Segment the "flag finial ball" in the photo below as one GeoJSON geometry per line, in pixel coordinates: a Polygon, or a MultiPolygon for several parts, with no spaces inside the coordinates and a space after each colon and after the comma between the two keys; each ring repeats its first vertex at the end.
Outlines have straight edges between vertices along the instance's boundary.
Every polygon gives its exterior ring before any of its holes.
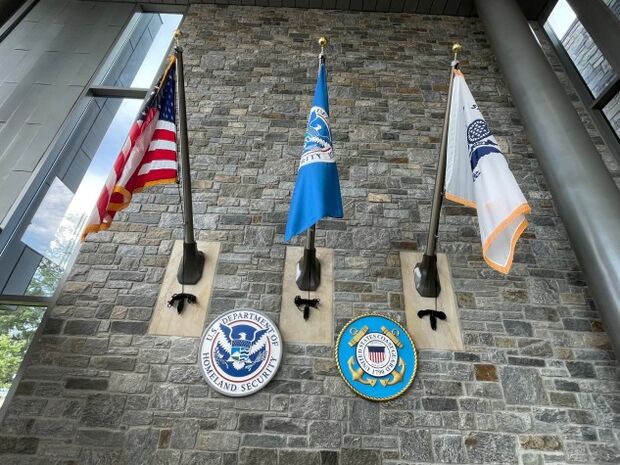
{"type": "Polygon", "coordinates": [[[325,37],[323,36],[318,39],[318,43],[322,49],[323,48],[328,45],[328,39],[325,37]]]}
{"type": "Polygon", "coordinates": [[[459,43],[454,43],[452,46],[452,51],[455,53],[459,53],[462,49],[462,45],[459,43]]]}

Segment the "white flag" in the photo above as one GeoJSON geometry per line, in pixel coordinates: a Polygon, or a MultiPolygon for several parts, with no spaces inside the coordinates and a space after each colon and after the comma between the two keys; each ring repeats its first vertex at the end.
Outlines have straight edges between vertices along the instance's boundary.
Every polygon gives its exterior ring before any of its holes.
{"type": "Polygon", "coordinates": [[[459,70],[455,70],[449,119],[445,189],[445,198],[477,209],[484,259],[494,269],[502,273],[508,273],[512,264],[516,242],[528,224],[524,215],[530,212],[530,208],[509,168],[496,140],[487,125],[466,83],[463,75],[459,70]]]}

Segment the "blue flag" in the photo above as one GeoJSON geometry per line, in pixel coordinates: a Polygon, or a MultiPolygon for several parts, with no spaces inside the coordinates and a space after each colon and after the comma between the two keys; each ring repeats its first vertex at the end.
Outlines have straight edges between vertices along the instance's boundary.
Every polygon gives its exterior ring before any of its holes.
{"type": "Polygon", "coordinates": [[[285,241],[290,240],[293,236],[305,231],[324,217],[343,218],[343,210],[338,173],[333,151],[329,121],[329,110],[327,84],[327,75],[325,65],[321,61],[312,107],[309,115],[297,180],[292,197],[285,233],[285,241]]]}

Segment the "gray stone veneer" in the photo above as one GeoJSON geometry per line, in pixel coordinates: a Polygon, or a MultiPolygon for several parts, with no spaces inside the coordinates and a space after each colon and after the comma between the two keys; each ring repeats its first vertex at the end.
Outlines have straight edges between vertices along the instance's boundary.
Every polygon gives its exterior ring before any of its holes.
{"type": "MultiPolygon", "coordinates": [[[[181,237],[179,197],[176,187],[153,188],[139,195],[109,231],[93,237],[84,245],[56,307],[47,322],[0,429],[1,464],[165,464],[398,465],[428,463],[505,464],[620,463],[620,385],[615,358],[546,185],[477,18],[331,12],[317,10],[192,6],[184,24],[188,107],[194,184],[195,221],[200,239],[222,241],[210,316],[238,307],[252,307],[278,318],[285,247],[283,231],[316,73],[318,35],[327,34],[332,41],[327,51],[333,136],[339,162],[346,219],[320,222],[316,244],[335,249],[335,306],[337,331],[352,316],[371,310],[404,319],[399,250],[417,250],[424,246],[447,88],[450,44],[457,40],[463,43],[462,67],[476,100],[502,145],[510,166],[532,207],[531,224],[519,244],[513,270],[506,278],[489,269],[482,260],[475,212],[448,203],[444,206],[438,247],[449,256],[462,319],[464,352],[421,351],[417,380],[405,396],[385,404],[372,403],[355,396],[339,378],[330,346],[286,346],[284,362],[275,380],[255,397],[227,399],[211,391],[202,380],[197,363],[198,339],[145,336],[173,239],[181,237]]],[[[594,132],[594,136],[615,175],[619,172],[594,132]]]]}

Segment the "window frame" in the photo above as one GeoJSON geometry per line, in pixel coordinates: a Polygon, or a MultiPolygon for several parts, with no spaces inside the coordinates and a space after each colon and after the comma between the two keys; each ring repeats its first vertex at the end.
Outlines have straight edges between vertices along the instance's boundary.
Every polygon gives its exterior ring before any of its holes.
{"type": "Polygon", "coordinates": [[[19,23],[38,2],[40,0],[27,0],[5,21],[4,25],[0,23],[0,42],[5,39],[8,35],[19,23]]]}
{"type": "MultiPolygon", "coordinates": [[[[145,103],[151,89],[107,86],[101,86],[96,84],[115,57],[110,56],[120,44],[123,35],[136,13],[183,14],[178,27],[182,28],[189,5],[172,5],[136,4],[131,15],[120,31],[110,48],[107,55],[100,64],[43,156],[44,160],[32,177],[23,193],[9,213],[4,228],[0,228],[0,257],[15,240],[19,241],[48,190],[48,185],[56,176],[58,167],[65,161],[65,149],[75,131],[90,105],[95,104],[95,98],[122,98],[140,99],[145,103]]],[[[80,247],[76,247],[69,258],[53,295],[48,297],[41,296],[0,294],[0,305],[9,305],[39,307],[45,307],[44,315],[29,344],[0,410],[0,423],[4,420],[10,404],[33,353],[38,345],[38,339],[42,336],[44,327],[50,315],[50,309],[54,308],[78,256],[80,247]]],[[[0,31],[0,42],[22,20],[38,0],[29,0],[0,31]]],[[[153,79],[152,86],[166,64],[165,57],[153,79]]],[[[175,46],[172,40],[167,53],[175,46]]]]}
{"type": "MultiPolygon", "coordinates": [[[[595,98],[562,44],[561,40],[554,32],[547,20],[555,5],[553,1],[553,7],[549,8],[537,21],[540,28],[551,44],[559,61],[587,112],[608,148],[615,158],[620,162],[620,136],[615,132],[603,110],[608,103],[620,92],[620,76],[616,74],[616,78],[610,82],[597,98],[595,98]]],[[[599,49],[603,57],[605,57],[604,51],[599,49]]],[[[582,23],[582,27],[588,32],[587,28],[582,23]]]]}

